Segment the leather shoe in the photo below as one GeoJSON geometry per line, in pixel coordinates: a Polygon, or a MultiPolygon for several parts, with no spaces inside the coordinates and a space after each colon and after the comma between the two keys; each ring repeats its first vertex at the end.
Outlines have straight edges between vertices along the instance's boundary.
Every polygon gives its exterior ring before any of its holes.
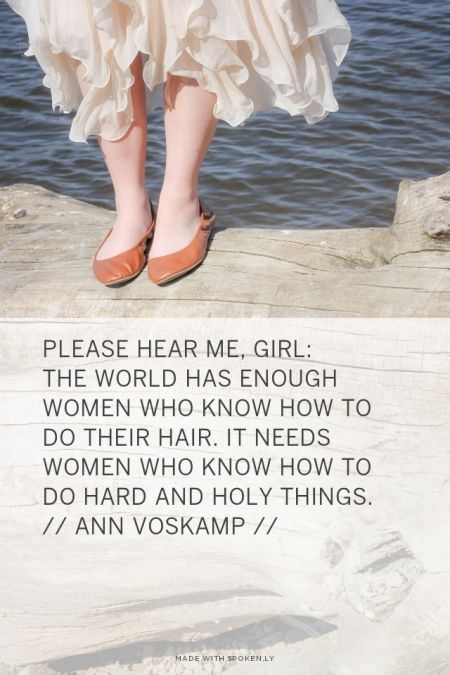
{"type": "Polygon", "coordinates": [[[152,220],[146,232],[135,246],[115,256],[106,259],[98,260],[97,255],[105,242],[111,234],[113,228],[109,229],[98,249],[93,260],[93,272],[98,281],[108,286],[115,286],[120,285],[136,277],[146,265],[146,251],[147,245],[153,236],[156,222],[156,214],[153,206],[151,203],[152,220]]]}
{"type": "Polygon", "coordinates": [[[215,220],[215,214],[199,199],[200,209],[200,220],[197,232],[191,242],[184,248],[167,255],[162,256],[149,259],[148,268],[148,275],[150,280],[159,286],[167,283],[182,276],[201,264],[206,257],[208,241],[212,231],[215,220]]]}

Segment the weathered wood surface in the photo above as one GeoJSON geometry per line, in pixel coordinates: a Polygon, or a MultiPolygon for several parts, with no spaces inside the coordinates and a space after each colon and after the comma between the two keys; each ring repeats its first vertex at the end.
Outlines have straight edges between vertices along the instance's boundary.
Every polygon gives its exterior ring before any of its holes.
{"type": "MultiPolygon", "coordinates": [[[[342,374],[335,396],[357,392],[371,397],[377,413],[360,424],[342,415],[335,419],[337,432],[331,454],[337,456],[351,449],[353,456],[370,456],[375,470],[369,486],[375,505],[368,511],[312,509],[286,515],[275,539],[244,538],[238,547],[228,539],[168,541],[41,535],[46,509],[41,505],[43,479],[39,458],[40,391],[36,391],[36,358],[43,335],[65,330],[64,334],[79,338],[86,330],[85,323],[32,322],[4,321],[1,337],[1,389],[8,394],[0,437],[1,614],[0,621],[0,661],[10,666],[57,661],[65,673],[77,670],[76,663],[96,664],[99,657],[112,664],[119,656],[136,662],[153,654],[153,640],[168,640],[166,670],[149,667],[148,673],[193,673],[187,669],[173,670],[174,655],[183,650],[200,651],[217,644],[231,651],[255,644],[281,656],[276,668],[244,672],[297,674],[299,658],[307,675],[431,675],[450,659],[448,632],[450,609],[445,592],[449,584],[448,485],[449,364],[446,357],[450,322],[377,322],[377,329],[354,321],[347,332],[331,320],[309,327],[309,334],[324,362],[334,364],[342,374]],[[273,617],[294,629],[295,650],[291,654],[278,643],[291,641],[288,629],[276,628],[267,636],[262,628],[250,631],[244,626],[273,617]],[[430,351],[424,359],[417,347],[423,339],[430,351]],[[311,644],[301,648],[301,628],[311,644]],[[211,637],[222,634],[223,642],[211,643],[211,637]]],[[[166,323],[167,335],[184,331],[184,321],[166,323]]],[[[256,321],[263,328],[270,337],[280,322],[256,321]]],[[[99,323],[105,336],[114,334],[118,322],[99,323]]],[[[77,504],[62,512],[67,515],[82,508],[77,504]]],[[[155,323],[149,321],[142,328],[144,335],[155,323]]],[[[122,452],[136,453],[132,446],[122,452]]],[[[350,486],[357,478],[344,480],[350,486]]]]}
{"type": "Polygon", "coordinates": [[[128,285],[119,289],[109,289],[97,284],[90,271],[91,259],[102,236],[114,216],[111,212],[29,185],[15,185],[0,190],[0,224],[2,236],[1,260],[3,279],[1,315],[13,317],[43,317],[266,316],[382,316],[450,316],[450,172],[442,176],[415,183],[405,180],[400,187],[394,224],[389,228],[308,231],[295,228],[295,214],[291,230],[226,229],[226,213],[220,213],[207,262],[192,274],[164,288],[159,288],[149,282],[145,273],[128,285]]]}

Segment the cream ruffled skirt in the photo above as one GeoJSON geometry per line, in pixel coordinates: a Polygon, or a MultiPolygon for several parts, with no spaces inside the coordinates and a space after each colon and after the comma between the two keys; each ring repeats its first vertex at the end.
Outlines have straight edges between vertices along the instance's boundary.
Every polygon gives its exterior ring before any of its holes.
{"type": "Polygon", "coordinates": [[[314,123],[338,108],[333,91],[333,81],[348,49],[351,37],[350,27],[333,0],[7,0],[13,9],[23,17],[27,25],[30,45],[27,55],[35,55],[45,73],[44,84],[51,89],[53,107],[67,113],[76,110],[70,134],[72,141],[85,141],[90,134],[98,134],[109,140],[117,140],[125,134],[134,118],[130,90],[133,81],[130,66],[140,51],[145,57],[144,78],[149,90],[149,107],[153,108],[162,104],[162,89],[169,73],[196,79],[201,86],[218,96],[214,115],[234,126],[240,125],[254,113],[276,106],[293,115],[302,114],[308,123],[314,123]],[[87,94],[83,97],[77,77],[77,67],[81,61],[85,67],[84,79],[90,86],[87,94]]]}

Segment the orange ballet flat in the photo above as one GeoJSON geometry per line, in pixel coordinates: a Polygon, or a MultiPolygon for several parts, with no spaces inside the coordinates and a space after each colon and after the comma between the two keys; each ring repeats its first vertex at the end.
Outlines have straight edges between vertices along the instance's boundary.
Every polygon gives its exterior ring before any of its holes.
{"type": "Polygon", "coordinates": [[[193,239],[186,247],[170,254],[150,259],[148,265],[148,274],[150,281],[158,285],[163,285],[184,275],[198,266],[203,262],[206,256],[209,238],[212,232],[215,219],[215,214],[200,199],[200,220],[198,229],[193,239]]]}
{"type": "Polygon", "coordinates": [[[156,214],[153,206],[151,203],[152,221],[147,231],[135,246],[115,256],[102,260],[98,260],[97,256],[104,243],[111,234],[113,228],[109,229],[98,249],[93,260],[92,270],[97,280],[103,284],[111,287],[123,284],[137,276],[145,266],[146,262],[146,253],[147,245],[153,236],[156,222],[156,214]]]}

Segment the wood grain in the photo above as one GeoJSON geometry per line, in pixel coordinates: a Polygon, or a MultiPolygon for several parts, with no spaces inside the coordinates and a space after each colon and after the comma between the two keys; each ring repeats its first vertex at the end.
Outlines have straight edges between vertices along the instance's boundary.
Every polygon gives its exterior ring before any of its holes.
{"type": "Polygon", "coordinates": [[[400,187],[394,224],[388,228],[370,228],[314,231],[293,227],[289,230],[228,229],[226,213],[219,213],[217,227],[206,263],[192,274],[164,288],[149,283],[145,272],[130,284],[119,289],[109,289],[97,283],[90,270],[92,257],[114,214],[110,212],[31,185],[15,185],[0,189],[1,262],[3,290],[0,313],[6,317],[206,317],[211,316],[238,317],[328,317],[344,316],[367,317],[433,317],[450,315],[450,173],[420,182],[404,181],[400,187]]]}
{"type": "MultiPolygon", "coordinates": [[[[335,431],[331,455],[337,458],[344,453],[370,457],[375,469],[369,483],[374,505],[361,511],[346,507],[302,509],[287,513],[273,539],[243,538],[237,543],[229,539],[144,540],[41,535],[48,514],[40,502],[43,483],[39,429],[42,424],[39,348],[44,337],[57,332],[66,338],[86,335],[147,334],[156,329],[161,337],[185,334],[185,321],[26,322],[19,319],[2,322],[0,336],[1,386],[5,401],[0,439],[0,476],[1,578],[0,661],[9,667],[68,659],[66,665],[82,657],[92,664],[103,654],[149,654],[155,641],[169,641],[165,670],[147,672],[192,672],[172,669],[175,653],[190,648],[204,651],[209,640],[221,635],[223,651],[256,643],[259,628],[251,628],[274,616],[285,623],[285,629],[276,628],[268,651],[278,653],[286,675],[296,674],[300,656],[306,672],[316,675],[349,673],[360,675],[421,675],[436,672],[450,655],[448,635],[449,607],[445,597],[449,579],[448,398],[450,391],[448,352],[450,323],[446,320],[418,321],[301,320],[283,324],[284,337],[307,333],[323,363],[333,364],[340,372],[336,397],[352,393],[371,397],[375,413],[368,419],[350,419],[341,413],[334,419],[335,431]],[[280,643],[289,642],[287,626],[302,625],[310,644],[291,655],[280,643]],[[338,633],[332,647],[324,653],[322,646],[330,632],[338,633]]],[[[219,322],[191,321],[190,336],[210,333],[243,335],[250,341],[263,333],[268,338],[279,334],[280,322],[219,322]]],[[[124,456],[136,454],[135,447],[123,448],[124,456]]],[[[82,508],[77,503],[63,514],[67,515],[82,508]]],[[[350,485],[360,480],[354,477],[345,481],[350,485]]]]}

